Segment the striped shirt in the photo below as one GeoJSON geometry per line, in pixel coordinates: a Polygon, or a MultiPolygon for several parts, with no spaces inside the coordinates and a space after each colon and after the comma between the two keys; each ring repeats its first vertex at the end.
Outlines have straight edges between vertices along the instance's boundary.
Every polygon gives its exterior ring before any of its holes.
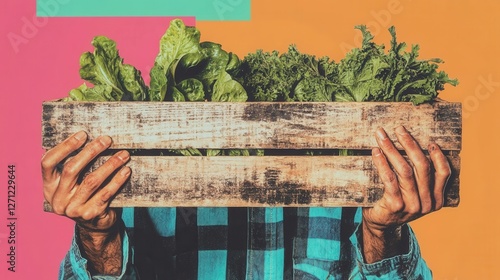
{"type": "Polygon", "coordinates": [[[126,230],[123,240],[123,261],[122,274],[116,277],[104,276],[91,277],[86,268],[86,261],[82,256],[78,245],[79,241],[74,237],[70,250],[61,264],[60,279],[180,279],[184,280],[195,279],[336,279],[432,279],[431,272],[421,257],[419,248],[411,229],[405,225],[403,232],[409,240],[406,254],[393,257],[371,264],[364,264],[360,246],[361,232],[358,226],[361,220],[361,208],[224,208],[123,208],[122,217],[126,230]]]}

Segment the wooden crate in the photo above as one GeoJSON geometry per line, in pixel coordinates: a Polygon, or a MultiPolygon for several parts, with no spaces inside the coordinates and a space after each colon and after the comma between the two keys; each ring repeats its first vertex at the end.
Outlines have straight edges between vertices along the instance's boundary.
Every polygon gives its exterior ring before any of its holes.
{"type": "MultiPolygon", "coordinates": [[[[76,131],[86,130],[91,140],[100,135],[110,135],[114,141],[111,149],[137,150],[128,164],[132,170],[131,178],[110,204],[115,207],[198,206],[250,207],[259,206],[371,206],[383,195],[383,188],[370,155],[371,148],[377,146],[374,134],[377,127],[384,127],[392,140],[397,140],[392,129],[398,125],[404,125],[424,148],[431,141],[436,142],[445,152],[451,164],[453,173],[446,188],[445,206],[457,206],[459,202],[459,183],[462,116],[461,104],[442,101],[413,107],[412,103],[336,103],[237,103],[187,102],[183,103],[161,102],[67,102],[53,101],[43,103],[43,147],[48,150],[76,131]],[[268,149],[274,156],[225,156],[209,157],[163,156],[161,151],[188,148],[211,149],[268,149]],[[334,156],[334,149],[355,149],[360,156],[334,156]],[[329,155],[309,156],[297,156],[297,150],[312,150],[320,150],[329,155]]],[[[94,165],[100,165],[107,156],[102,156],[94,165]]]]}

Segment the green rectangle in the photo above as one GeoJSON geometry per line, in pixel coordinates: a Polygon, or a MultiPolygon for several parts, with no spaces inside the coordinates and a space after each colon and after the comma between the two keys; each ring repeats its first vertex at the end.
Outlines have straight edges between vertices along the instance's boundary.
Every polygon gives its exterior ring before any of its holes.
{"type": "Polygon", "coordinates": [[[85,17],[126,16],[193,16],[198,20],[212,20],[216,21],[235,20],[250,20],[250,0],[185,0],[181,1],[177,0],[144,0],[140,1],[136,0],[37,0],[37,16],[46,17],[85,17]]]}

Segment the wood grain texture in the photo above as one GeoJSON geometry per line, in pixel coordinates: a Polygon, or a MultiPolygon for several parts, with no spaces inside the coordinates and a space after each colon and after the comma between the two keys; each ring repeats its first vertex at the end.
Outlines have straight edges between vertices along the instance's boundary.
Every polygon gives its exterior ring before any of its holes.
{"type": "Polygon", "coordinates": [[[462,127],[460,103],[436,102],[432,105],[426,104],[414,106],[410,103],[382,103],[378,102],[360,103],[351,102],[309,103],[243,103],[185,102],[179,103],[165,102],[54,102],[43,103],[43,147],[47,149],[54,146],[76,131],[83,130],[87,131],[91,139],[101,135],[110,135],[113,140],[113,149],[181,149],[186,148],[241,149],[257,148],[270,149],[334,149],[338,148],[369,149],[377,145],[373,135],[377,127],[383,127],[388,131],[390,139],[397,140],[392,129],[399,125],[404,125],[422,146],[426,147],[429,142],[434,141],[445,150],[460,150],[462,127]]]}
{"type": "MultiPolygon", "coordinates": [[[[445,206],[457,206],[459,202],[459,183],[462,124],[461,103],[439,102],[415,106],[410,103],[231,103],[190,102],[180,103],[158,102],[64,102],[52,101],[43,103],[43,147],[49,149],[76,131],[86,130],[91,140],[100,135],[110,135],[113,140],[112,149],[122,149],[147,151],[143,155],[168,149],[200,148],[213,149],[282,149],[287,156],[209,157],[155,156],[133,156],[129,165],[133,171],[131,178],[112,202],[113,207],[207,206],[214,207],[314,206],[329,207],[352,206],[371,206],[383,195],[383,188],[370,155],[348,156],[291,156],[286,150],[315,149],[337,149],[368,150],[377,145],[373,134],[378,127],[384,127],[397,147],[401,148],[392,130],[395,126],[404,125],[416,139],[423,148],[430,142],[436,142],[445,151],[452,166],[453,174],[447,185],[445,206]]],[[[92,169],[102,164],[106,157],[99,157],[92,169]]],[[[50,205],[44,203],[45,210],[50,212],[50,205]]]]}
{"type": "MultiPolygon", "coordinates": [[[[383,195],[383,188],[370,156],[260,156],[238,157],[223,156],[219,157],[185,157],[181,156],[161,157],[149,157],[141,156],[132,158],[128,165],[133,171],[131,178],[110,204],[115,207],[148,207],[173,206],[200,207],[204,206],[217,207],[237,207],[290,206],[307,207],[371,206],[383,195]]],[[[453,169],[453,174],[448,183],[445,196],[445,206],[457,206],[459,202],[459,174],[460,158],[456,155],[447,157],[453,169]]],[[[104,162],[106,158],[100,158],[94,165],[98,166],[104,162]]]]}

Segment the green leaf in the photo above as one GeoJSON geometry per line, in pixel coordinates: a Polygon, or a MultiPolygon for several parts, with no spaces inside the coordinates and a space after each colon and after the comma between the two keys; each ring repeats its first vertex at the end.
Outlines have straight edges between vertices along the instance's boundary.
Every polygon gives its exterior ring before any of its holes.
{"type": "Polygon", "coordinates": [[[213,88],[213,92],[211,101],[218,102],[245,102],[248,97],[246,92],[242,85],[236,81],[232,79],[232,78],[227,72],[223,71],[215,83],[213,88]]]}
{"type": "Polygon", "coordinates": [[[171,20],[171,22],[169,27],[166,32],[162,37],[160,41],[160,50],[150,74],[151,79],[150,88],[150,93],[153,100],[162,100],[165,98],[167,87],[167,72],[171,70],[172,64],[177,61],[183,56],[190,53],[198,53],[202,50],[199,44],[200,38],[200,33],[195,27],[186,27],[182,21],[178,19],[171,20]]]}
{"type": "Polygon", "coordinates": [[[212,94],[212,88],[216,80],[218,79],[222,72],[224,72],[229,60],[229,54],[222,49],[220,44],[216,44],[211,42],[204,42],[200,44],[203,54],[208,58],[204,67],[200,69],[199,73],[194,76],[201,81],[207,90],[207,97],[210,98],[212,94]]]}
{"type": "Polygon", "coordinates": [[[88,88],[86,84],[84,84],[79,87],[70,91],[69,96],[69,101],[115,101],[111,96],[112,88],[108,85],[97,85],[92,88],[88,88]]]}
{"type": "Polygon", "coordinates": [[[167,89],[167,78],[164,70],[162,66],[155,64],[155,66],[151,69],[150,74],[151,79],[150,82],[150,97],[151,101],[161,101],[165,100],[167,89]]]}
{"type": "Polygon", "coordinates": [[[80,91],[83,94],[91,94],[84,98],[88,100],[100,93],[102,94],[106,93],[106,100],[119,101],[123,99],[128,100],[147,100],[147,89],[141,76],[139,71],[131,65],[124,65],[123,60],[120,56],[116,47],[116,43],[112,40],[103,36],[98,36],[93,39],[92,44],[95,48],[93,53],[87,52],[82,54],[80,61],[81,68],[79,72],[82,79],[90,82],[96,86],[104,86],[111,88],[111,91],[104,91],[102,87],[94,92],[87,90],[80,91]]]}
{"type": "Polygon", "coordinates": [[[312,77],[306,77],[299,81],[299,82],[294,89],[293,96],[293,101],[308,102],[328,102],[332,100],[333,87],[330,86],[330,82],[324,78],[319,76],[314,76],[312,77]]]}
{"type": "Polygon", "coordinates": [[[184,95],[185,99],[189,100],[190,101],[204,101],[205,95],[204,89],[203,88],[203,84],[198,80],[193,78],[189,78],[189,79],[184,80],[177,84],[177,89],[184,95]]]}
{"type": "Polygon", "coordinates": [[[125,90],[125,94],[122,100],[144,101],[148,99],[148,90],[144,83],[142,76],[140,71],[130,65],[126,64],[121,69],[119,73],[119,77],[122,84],[125,90]]]}

